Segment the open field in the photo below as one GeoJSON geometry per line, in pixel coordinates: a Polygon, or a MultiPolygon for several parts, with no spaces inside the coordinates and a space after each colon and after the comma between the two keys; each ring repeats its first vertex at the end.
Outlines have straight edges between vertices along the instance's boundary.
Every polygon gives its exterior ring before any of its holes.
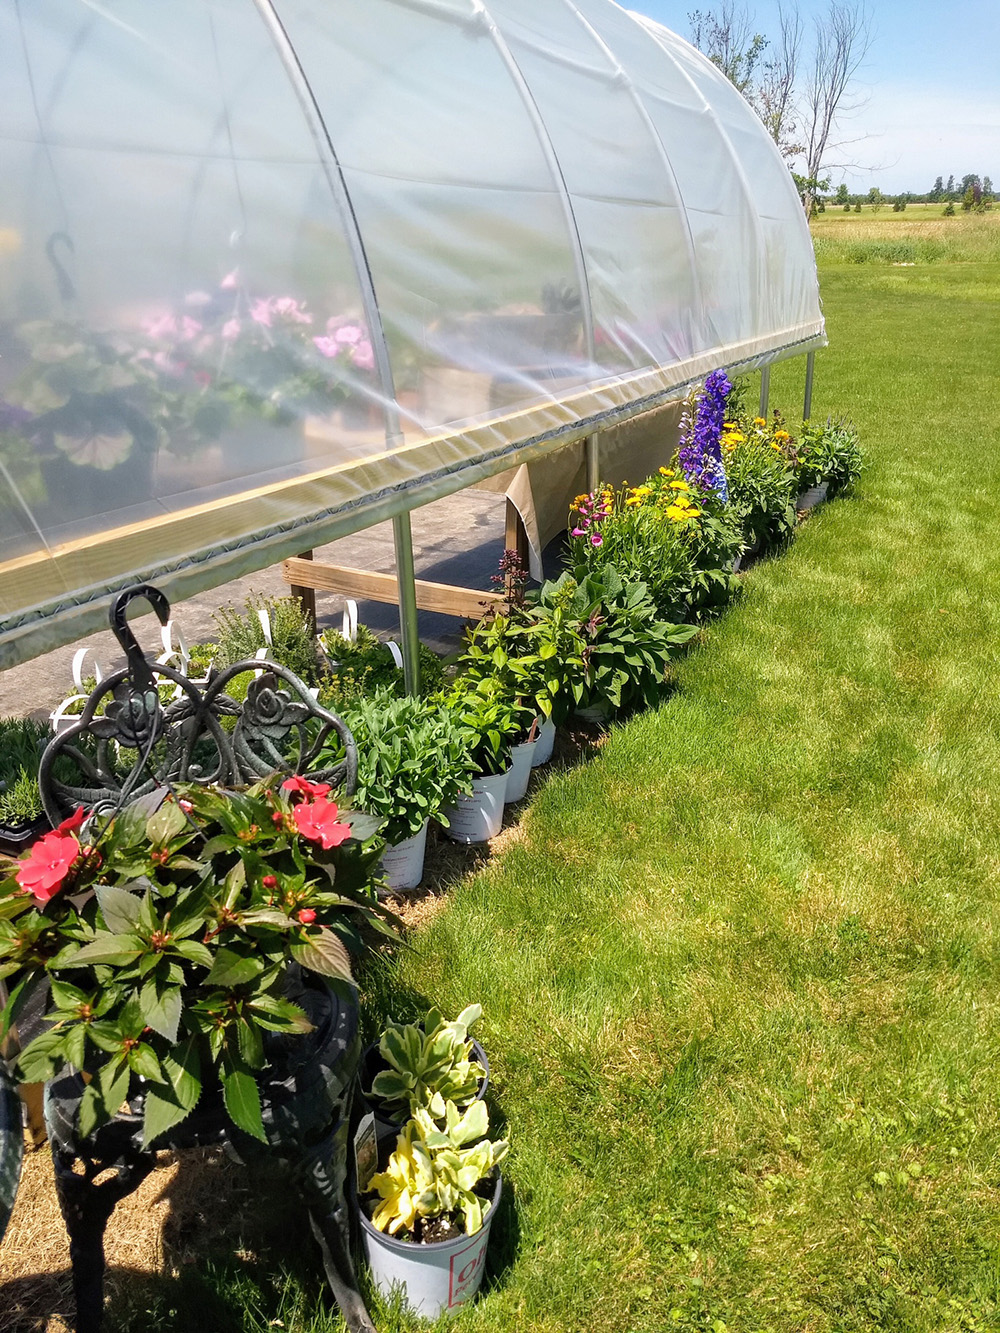
{"type": "MultiPolygon", "coordinates": [[[[694,1333],[957,1333],[1000,1325],[1000,834],[1000,516],[1000,435],[993,406],[1000,373],[1000,215],[915,222],[906,214],[816,221],[830,348],[818,356],[814,415],[846,411],[857,421],[869,458],[858,492],[815,513],[788,552],[751,570],[743,597],[680,667],[677,690],[659,709],[616,727],[588,764],[553,773],[496,857],[458,887],[395,964],[366,983],[372,1009],[415,1012],[427,996],[451,1010],[481,1000],[496,1103],[513,1141],[488,1293],[449,1324],[456,1333],[694,1333]],[[847,262],[832,228],[853,232],[842,244],[891,241],[899,227],[957,225],[955,249],[911,267],[847,262]]],[[[111,1307],[109,1330],[328,1333],[343,1327],[331,1311],[303,1220],[280,1198],[233,1257],[234,1236],[210,1238],[174,1282],[138,1282],[111,1307]]],[[[802,363],[784,363],[772,375],[772,401],[793,413],[801,397],[802,363]]],[[[385,1333],[419,1327],[393,1311],[376,1318],[385,1333]]]]}
{"type": "Polygon", "coordinates": [[[822,263],[1000,263],[1000,206],[984,214],[965,214],[959,209],[953,217],[942,217],[943,205],[909,205],[905,211],[897,213],[883,206],[876,215],[866,208],[859,214],[830,208],[812,222],[812,230],[818,259],[822,263]]]}

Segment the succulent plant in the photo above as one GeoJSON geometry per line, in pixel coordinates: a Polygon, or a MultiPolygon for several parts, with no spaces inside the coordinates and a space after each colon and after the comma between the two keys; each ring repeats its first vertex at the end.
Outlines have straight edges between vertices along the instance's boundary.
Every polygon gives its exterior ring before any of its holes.
{"type": "Polygon", "coordinates": [[[466,1234],[472,1235],[481,1229],[483,1218],[483,1200],[474,1189],[484,1179],[504,1160],[508,1150],[508,1142],[488,1140],[488,1115],[484,1102],[474,1101],[463,1114],[451,1100],[445,1106],[444,1124],[441,1128],[427,1111],[418,1110],[399,1134],[385,1171],[373,1175],[369,1189],[381,1198],[372,1215],[372,1225],[391,1234],[414,1233],[419,1223],[441,1217],[460,1222],[466,1234]]]}
{"type": "Polygon", "coordinates": [[[424,1110],[437,1120],[444,1118],[448,1101],[461,1108],[476,1099],[480,1081],[486,1077],[486,1070],[480,1062],[471,1058],[472,1042],[468,1035],[470,1029],[481,1017],[481,1005],[469,1005],[454,1021],[446,1021],[436,1009],[429,1010],[422,1024],[390,1024],[380,1040],[379,1051],[390,1068],[377,1074],[373,1081],[371,1092],[389,1114],[401,1112],[410,1116],[424,1110]]]}

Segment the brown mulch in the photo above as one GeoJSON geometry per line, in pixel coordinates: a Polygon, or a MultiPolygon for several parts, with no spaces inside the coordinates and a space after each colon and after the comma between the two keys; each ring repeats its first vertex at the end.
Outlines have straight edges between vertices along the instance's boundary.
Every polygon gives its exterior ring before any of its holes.
{"type": "MultiPolygon", "coordinates": [[[[117,1289],[142,1277],[175,1276],[184,1265],[197,1263],[207,1235],[215,1246],[227,1246],[235,1250],[259,1232],[259,1185],[246,1168],[231,1161],[219,1147],[158,1154],[158,1166],[134,1193],[117,1205],[106,1232],[107,1292],[113,1301],[117,1289]]],[[[26,1149],[20,1186],[8,1229],[0,1246],[0,1333],[69,1333],[73,1311],[67,1236],[56,1198],[51,1155],[46,1144],[37,1150],[26,1149]]]]}

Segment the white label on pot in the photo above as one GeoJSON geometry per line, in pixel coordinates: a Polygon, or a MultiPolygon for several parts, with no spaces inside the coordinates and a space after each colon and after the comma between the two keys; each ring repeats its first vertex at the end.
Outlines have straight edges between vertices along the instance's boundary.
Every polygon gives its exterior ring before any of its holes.
{"type": "Polygon", "coordinates": [[[355,1136],[354,1142],[357,1188],[359,1194],[363,1194],[368,1188],[371,1179],[377,1169],[377,1143],[374,1113],[369,1113],[362,1118],[355,1136]]]}
{"type": "Polygon", "coordinates": [[[465,1301],[478,1287],[480,1273],[486,1257],[486,1245],[482,1243],[482,1237],[477,1237],[461,1251],[452,1255],[450,1261],[448,1308],[451,1308],[465,1301]]]}

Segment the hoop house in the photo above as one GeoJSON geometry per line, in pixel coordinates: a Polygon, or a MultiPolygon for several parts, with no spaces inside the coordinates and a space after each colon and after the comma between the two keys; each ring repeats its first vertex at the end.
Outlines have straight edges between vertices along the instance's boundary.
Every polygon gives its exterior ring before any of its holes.
{"type": "Polygon", "coordinates": [[[791,176],[755,115],[714,67],[672,32],[601,0],[0,0],[0,617],[0,664],[10,665],[98,626],[110,591],[149,578],[179,598],[528,462],[684,392],[714,367],[755,367],[823,343],[814,258],[791,176]]]}

